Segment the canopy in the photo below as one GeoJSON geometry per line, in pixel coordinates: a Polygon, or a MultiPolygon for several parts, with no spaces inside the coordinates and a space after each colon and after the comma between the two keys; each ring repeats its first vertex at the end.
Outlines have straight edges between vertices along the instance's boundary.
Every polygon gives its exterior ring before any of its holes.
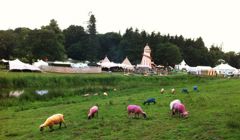
{"type": "Polygon", "coordinates": [[[121,67],[121,64],[113,63],[115,62],[110,62],[108,58],[107,59],[107,55],[103,60],[98,63],[96,63],[102,67],[102,68],[106,68],[117,67],[121,67]]]}
{"type": "Polygon", "coordinates": [[[130,62],[128,58],[126,57],[122,63],[123,64],[121,64],[124,69],[132,69],[130,70],[134,69],[134,67],[130,62]]]}
{"type": "Polygon", "coordinates": [[[232,73],[236,71],[237,71],[237,69],[233,67],[228,64],[221,64],[219,65],[215,67],[214,66],[214,70],[216,70],[218,74],[225,74],[232,73]]]}
{"type": "Polygon", "coordinates": [[[33,66],[38,67],[38,68],[42,66],[48,66],[48,63],[41,60],[37,60],[39,61],[33,63],[33,66]]]}
{"type": "Polygon", "coordinates": [[[179,70],[184,70],[182,69],[188,70],[189,68],[189,67],[183,59],[182,62],[180,64],[176,65],[175,64],[175,68],[179,70]]]}
{"type": "Polygon", "coordinates": [[[9,70],[27,70],[36,71],[40,71],[40,69],[39,68],[32,65],[21,62],[19,59],[16,59],[12,61],[9,61],[9,70]]]}

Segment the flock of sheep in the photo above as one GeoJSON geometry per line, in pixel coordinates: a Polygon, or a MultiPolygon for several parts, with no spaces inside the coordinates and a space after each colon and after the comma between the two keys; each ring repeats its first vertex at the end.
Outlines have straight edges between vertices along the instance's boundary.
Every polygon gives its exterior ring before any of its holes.
{"type": "MultiPolygon", "coordinates": [[[[53,128],[53,125],[59,124],[59,127],[60,129],[63,123],[65,128],[66,126],[66,125],[64,121],[64,115],[62,114],[56,114],[51,116],[44,122],[44,123],[40,125],[40,131],[43,131],[44,127],[49,127],[52,132],[53,128]]],[[[177,114],[180,117],[188,117],[188,112],[185,107],[185,105],[178,99],[176,99],[170,102],[170,109],[172,113],[172,116],[177,114]]],[[[143,118],[147,118],[147,114],[143,111],[141,107],[137,105],[128,105],[127,107],[128,117],[130,117],[133,115],[136,117],[143,116],[143,118]]],[[[98,116],[98,113],[99,109],[97,104],[89,109],[88,115],[87,115],[89,120],[90,119],[94,118],[95,115],[98,116]]],[[[154,103],[155,105],[156,101],[155,98],[150,98],[143,102],[144,106],[146,104],[154,103]]],[[[188,91],[185,87],[182,91],[184,93],[188,93],[188,91]]],[[[198,91],[197,86],[194,86],[193,90],[196,91],[198,91]]],[[[176,92],[175,89],[171,89],[171,93],[173,93],[174,94],[176,92]]],[[[160,92],[163,94],[166,91],[162,88],[160,92]]],[[[106,92],[105,92],[104,96],[108,96],[106,92]]]]}

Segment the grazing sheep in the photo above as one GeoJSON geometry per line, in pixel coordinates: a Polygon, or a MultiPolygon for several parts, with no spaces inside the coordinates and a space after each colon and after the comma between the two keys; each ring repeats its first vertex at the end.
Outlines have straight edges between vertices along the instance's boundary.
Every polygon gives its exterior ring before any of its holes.
{"type": "Polygon", "coordinates": [[[193,90],[198,92],[199,91],[197,86],[195,86],[194,85],[193,90]]]}
{"type": "Polygon", "coordinates": [[[176,103],[173,104],[172,111],[172,115],[178,114],[179,116],[180,118],[180,116],[183,117],[188,117],[188,113],[185,108],[184,104],[176,102],[176,103]]]}
{"type": "Polygon", "coordinates": [[[108,93],[106,92],[103,93],[104,96],[108,96],[108,93]]]}
{"type": "Polygon", "coordinates": [[[176,99],[171,102],[170,103],[170,110],[172,110],[174,102],[175,103],[180,103],[182,102],[178,99],[176,99]]]}
{"type": "Polygon", "coordinates": [[[98,96],[98,93],[95,93],[94,96],[98,96]]]}
{"type": "Polygon", "coordinates": [[[150,103],[154,103],[155,104],[156,103],[155,98],[150,98],[146,100],[146,102],[145,100],[143,104],[145,105],[147,102],[148,106],[150,103]]]}
{"type": "Polygon", "coordinates": [[[57,114],[50,116],[44,123],[40,125],[40,131],[43,131],[45,126],[46,128],[48,126],[50,129],[50,131],[53,131],[53,125],[58,124],[59,124],[59,128],[61,128],[61,124],[63,123],[66,129],[66,125],[64,121],[64,115],[62,114],[57,114]]]}
{"type": "Polygon", "coordinates": [[[171,89],[171,93],[174,94],[176,93],[176,91],[173,87],[173,89],[171,89]]]}
{"type": "Polygon", "coordinates": [[[129,115],[133,113],[134,115],[135,113],[135,117],[138,116],[138,118],[140,113],[144,118],[147,118],[147,116],[145,112],[144,113],[140,106],[136,105],[128,105],[127,110],[128,112],[128,116],[131,116],[129,115]]]}
{"type": "Polygon", "coordinates": [[[98,115],[98,106],[94,106],[90,108],[88,114],[88,119],[92,119],[96,113],[97,117],[98,115]]]}
{"type": "Polygon", "coordinates": [[[162,94],[165,92],[164,88],[162,88],[160,92],[162,94]]]}
{"type": "Polygon", "coordinates": [[[86,97],[90,96],[90,94],[85,94],[82,96],[86,97]]]}
{"type": "Polygon", "coordinates": [[[182,91],[182,93],[189,93],[187,88],[183,88],[182,91]]]}

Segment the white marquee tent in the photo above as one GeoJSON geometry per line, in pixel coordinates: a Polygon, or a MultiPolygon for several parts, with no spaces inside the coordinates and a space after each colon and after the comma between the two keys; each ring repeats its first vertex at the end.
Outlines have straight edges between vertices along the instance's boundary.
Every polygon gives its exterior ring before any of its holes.
{"type": "Polygon", "coordinates": [[[130,62],[128,58],[126,57],[122,63],[121,66],[122,68],[132,70],[134,69],[134,67],[130,62]]]}
{"type": "Polygon", "coordinates": [[[37,60],[39,61],[33,63],[33,66],[40,68],[42,66],[48,66],[48,63],[41,60],[37,60]]]}
{"type": "Polygon", "coordinates": [[[218,74],[222,74],[235,73],[233,72],[237,71],[237,69],[233,67],[228,64],[219,64],[221,65],[216,65],[218,66],[214,67],[214,70],[216,70],[218,74]]]}
{"type": "Polygon", "coordinates": [[[185,70],[183,69],[188,70],[189,68],[189,67],[183,59],[182,62],[180,64],[176,65],[175,66],[176,69],[181,70],[185,70]]]}
{"type": "Polygon", "coordinates": [[[12,61],[9,61],[9,70],[27,70],[36,71],[40,71],[40,69],[39,68],[32,65],[21,62],[19,59],[16,59],[12,61]]]}

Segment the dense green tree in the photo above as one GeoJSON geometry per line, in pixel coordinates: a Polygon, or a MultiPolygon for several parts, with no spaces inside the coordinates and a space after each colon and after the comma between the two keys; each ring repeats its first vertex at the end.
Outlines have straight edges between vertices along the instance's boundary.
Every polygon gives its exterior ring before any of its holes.
{"type": "Polygon", "coordinates": [[[236,68],[239,68],[240,66],[240,61],[239,57],[240,59],[239,54],[240,53],[236,54],[235,52],[231,51],[226,53],[225,52],[224,59],[224,60],[230,65],[236,68]]]}
{"type": "Polygon", "coordinates": [[[224,51],[223,53],[222,48],[218,47],[216,47],[213,45],[212,45],[209,50],[209,54],[208,52],[210,58],[209,61],[210,66],[214,67],[215,66],[220,63],[217,61],[220,59],[224,59],[224,51]]]}
{"type": "Polygon", "coordinates": [[[5,31],[0,31],[0,58],[8,59],[12,59],[13,53],[13,51],[16,46],[16,36],[12,30],[9,30],[5,31]]]}
{"type": "Polygon", "coordinates": [[[97,32],[96,29],[96,19],[94,15],[92,14],[91,13],[90,17],[87,28],[88,28],[88,33],[93,36],[95,36],[97,32]]]}
{"type": "Polygon", "coordinates": [[[65,52],[64,47],[58,40],[58,37],[53,31],[45,29],[40,29],[42,30],[35,30],[31,31],[30,36],[29,34],[28,42],[30,45],[32,49],[32,54],[34,59],[46,59],[51,61],[58,60],[63,60],[65,56],[65,52]]]}
{"type": "Polygon", "coordinates": [[[99,35],[100,45],[101,46],[100,50],[99,55],[101,59],[105,57],[107,55],[109,58],[110,59],[115,62],[119,62],[122,61],[120,57],[120,54],[122,53],[119,52],[120,50],[119,44],[121,40],[121,35],[117,33],[112,32],[106,33],[102,35],[99,35]]]}
{"type": "Polygon", "coordinates": [[[87,34],[84,30],[84,28],[82,26],[70,25],[67,29],[63,30],[63,33],[65,37],[65,47],[66,49],[70,47],[71,45],[79,42],[80,41],[86,40],[87,34]]]}
{"type": "Polygon", "coordinates": [[[182,59],[181,56],[179,49],[177,46],[171,43],[160,43],[162,44],[158,44],[155,52],[153,52],[153,55],[154,61],[156,64],[160,64],[166,66],[174,66],[176,64],[180,63],[181,59],[182,59]]]}

